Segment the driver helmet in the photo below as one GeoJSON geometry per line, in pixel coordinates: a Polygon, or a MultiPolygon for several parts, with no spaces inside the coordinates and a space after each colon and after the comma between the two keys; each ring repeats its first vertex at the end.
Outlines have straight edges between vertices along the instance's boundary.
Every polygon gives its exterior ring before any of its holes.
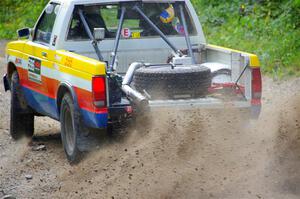
{"type": "Polygon", "coordinates": [[[170,23],[174,20],[175,16],[175,13],[174,8],[172,4],[170,4],[168,8],[163,11],[160,15],[160,19],[162,22],[163,23],[168,24],[166,23],[170,23]]]}

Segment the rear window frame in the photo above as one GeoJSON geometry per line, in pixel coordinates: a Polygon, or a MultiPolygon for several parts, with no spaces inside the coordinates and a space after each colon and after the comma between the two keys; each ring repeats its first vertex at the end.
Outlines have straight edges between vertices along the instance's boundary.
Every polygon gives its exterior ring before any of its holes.
{"type": "MultiPolygon", "coordinates": [[[[86,42],[91,40],[89,38],[83,39],[70,39],[68,38],[74,15],[74,13],[78,7],[82,7],[87,6],[85,7],[92,6],[119,6],[122,4],[124,4],[124,2],[116,2],[118,3],[110,2],[108,3],[104,2],[106,3],[87,4],[75,4],[73,8],[72,12],[68,25],[67,31],[65,37],[65,42],[86,42]]],[[[193,16],[190,11],[187,4],[184,4],[184,7],[187,14],[191,20],[191,24],[193,27],[193,29],[194,33],[189,33],[189,36],[192,37],[198,36],[198,29],[197,29],[195,21],[193,20],[193,16]]],[[[156,36],[145,36],[138,39],[130,39],[122,38],[121,36],[120,40],[134,40],[149,39],[153,39],[162,38],[158,35],[154,35],[156,36]]],[[[178,35],[165,35],[169,38],[184,38],[184,35],[178,35]]],[[[115,40],[115,37],[111,37],[113,38],[105,38],[104,41],[111,41],[115,40]]],[[[145,4],[148,3],[168,3],[163,1],[161,2],[144,2],[145,4]]],[[[173,1],[169,3],[175,3],[176,1],[173,2],[173,1]]],[[[181,2],[185,2],[183,1],[178,1],[181,2]]]]}

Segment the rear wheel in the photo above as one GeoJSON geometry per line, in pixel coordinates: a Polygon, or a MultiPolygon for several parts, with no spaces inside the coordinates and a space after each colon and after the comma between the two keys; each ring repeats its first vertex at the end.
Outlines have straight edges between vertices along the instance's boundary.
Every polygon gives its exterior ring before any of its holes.
{"type": "Polygon", "coordinates": [[[74,107],[74,103],[72,98],[70,94],[67,93],[63,98],[61,104],[60,114],[61,130],[61,136],[65,153],[66,153],[67,158],[70,163],[77,163],[80,159],[81,153],[78,147],[79,147],[80,130],[80,126],[79,113],[77,113],[74,107]]]}
{"type": "Polygon", "coordinates": [[[34,115],[32,111],[28,105],[27,104],[21,88],[21,86],[19,82],[19,77],[17,71],[16,71],[12,73],[11,82],[11,97],[10,118],[10,133],[13,139],[17,140],[18,139],[24,136],[28,137],[32,137],[34,133],[34,115]]]}

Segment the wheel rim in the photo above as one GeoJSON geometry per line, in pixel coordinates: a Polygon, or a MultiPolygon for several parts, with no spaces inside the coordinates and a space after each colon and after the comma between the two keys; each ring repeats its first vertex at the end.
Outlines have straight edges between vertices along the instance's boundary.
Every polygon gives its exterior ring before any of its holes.
{"type": "Polygon", "coordinates": [[[76,137],[74,131],[72,119],[71,112],[69,108],[68,107],[65,111],[64,116],[65,120],[64,124],[65,122],[64,130],[65,130],[64,134],[65,133],[66,146],[66,150],[68,154],[72,154],[74,151],[75,147],[76,137]]]}

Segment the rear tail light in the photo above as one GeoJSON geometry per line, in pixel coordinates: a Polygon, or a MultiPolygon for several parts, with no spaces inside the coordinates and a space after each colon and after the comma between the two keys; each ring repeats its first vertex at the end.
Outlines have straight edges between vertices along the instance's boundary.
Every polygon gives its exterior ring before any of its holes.
{"type": "Polygon", "coordinates": [[[127,114],[132,114],[133,113],[133,109],[132,106],[127,106],[126,105],[125,110],[127,114]]]}
{"type": "Polygon", "coordinates": [[[252,103],[253,105],[257,105],[261,103],[262,86],[262,81],[260,68],[255,68],[253,69],[252,70],[252,103]]]}
{"type": "Polygon", "coordinates": [[[106,105],[106,79],[105,77],[97,76],[92,78],[92,89],[94,104],[97,107],[105,107],[106,105]]]}

